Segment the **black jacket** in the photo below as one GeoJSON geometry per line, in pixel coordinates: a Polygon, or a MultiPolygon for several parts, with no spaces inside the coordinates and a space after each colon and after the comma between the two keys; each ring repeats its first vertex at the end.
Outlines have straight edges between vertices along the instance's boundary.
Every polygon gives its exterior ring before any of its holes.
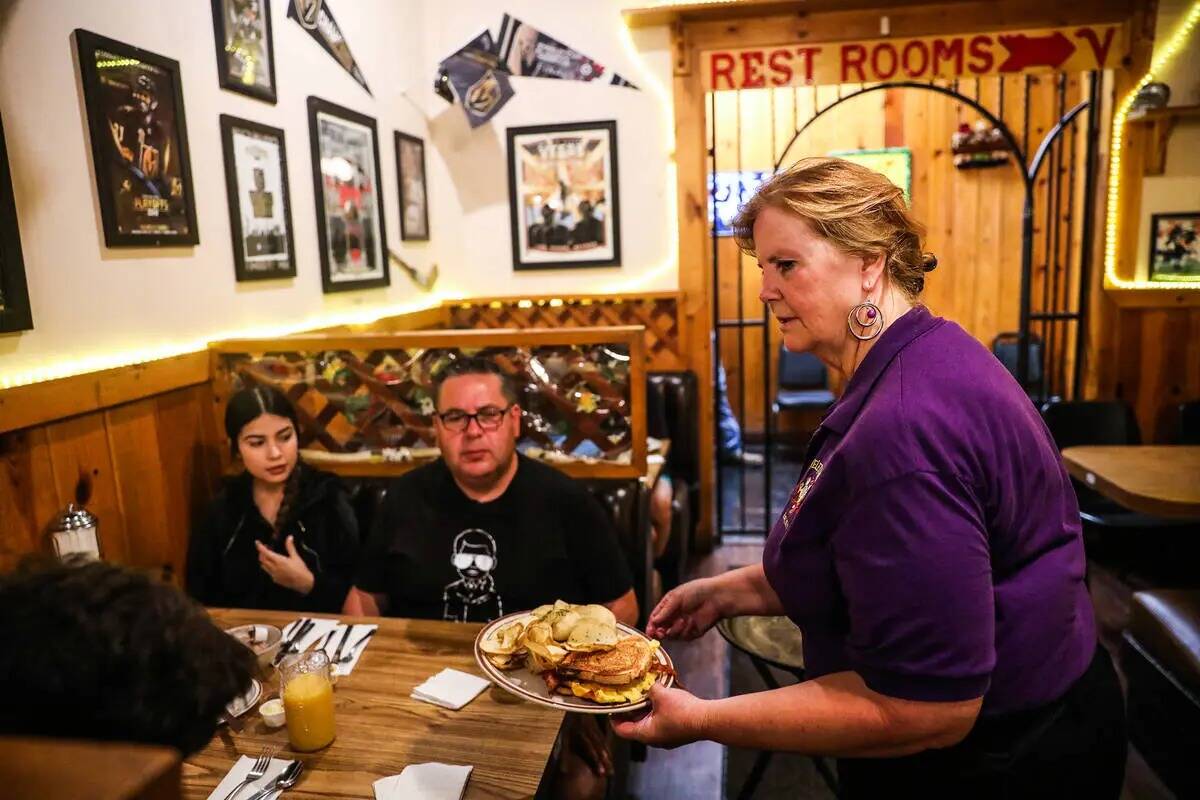
{"type": "Polygon", "coordinates": [[[328,612],[339,612],[351,584],[359,547],[358,525],[344,488],[336,476],[300,464],[299,488],[292,508],[288,512],[283,528],[277,537],[253,501],[252,478],[247,472],[228,480],[191,536],[187,572],[188,593],[207,606],[328,612]],[[306,596],[274,583],[260,566],[254,541],[260,541],[286,556],[285,538],[292,534],[296,548],[315,578],[313,590],[306,596]]]}

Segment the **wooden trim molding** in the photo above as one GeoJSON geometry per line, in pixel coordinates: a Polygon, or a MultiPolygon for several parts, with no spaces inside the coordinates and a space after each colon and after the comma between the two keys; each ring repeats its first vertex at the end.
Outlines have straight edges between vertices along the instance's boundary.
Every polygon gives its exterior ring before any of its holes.
{"type": "Polygon", "coordinates": [[[0,390],[0,433],[6,432],[99,410],[208,381],[210,377],[208,355],[204,350],[136,365],[127,366],[0,390]]]}

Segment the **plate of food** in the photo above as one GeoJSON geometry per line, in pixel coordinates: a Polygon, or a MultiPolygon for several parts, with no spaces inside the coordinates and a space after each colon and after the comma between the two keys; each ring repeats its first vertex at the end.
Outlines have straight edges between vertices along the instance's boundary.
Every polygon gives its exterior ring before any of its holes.
{"type": "Polygon", "coordinates": [[[261,683],[256,679],[252,678],[249,688],[241,695],[233,699],[225,708],[225,714],[229,717],[236,718],[241,716],[254,707],[262,696],[263,691],[261,683]]]}
{"type": "Polygon", "coordinates": [[[573,605],[560,600],[530,611],[510,614],[492,621],[481,630],[475,641],[475,657],[484,674],[497,685],[525,701],[576,713],[609,714],[633,711],[647,707],[649,689],[656,683],[669,687],[675,682],[672,660],[656,640],[652,640],[634,628],[617,621],[610,610],[601,605],[573,605]]]}

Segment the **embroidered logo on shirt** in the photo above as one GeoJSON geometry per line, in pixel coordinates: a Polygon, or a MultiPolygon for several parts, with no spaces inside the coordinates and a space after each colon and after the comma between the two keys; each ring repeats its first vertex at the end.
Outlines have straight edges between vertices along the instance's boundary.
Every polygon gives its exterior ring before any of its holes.
{"type": "Polygon", "coordinates": [[[783,514],[783,524],[785,528],[790,527],[800,506],[823,470],[823,463],[818,459],[814,459],[809,466],[802,480],[797,483],[790,500],[783,514]]]}
{"type": "Polygon", "coordinates": [[[475,621],[486,622],[503,615],[502,601],[496,590],[492,573],[498,561],[495,539],[487,532],[476,527],[461,531],[454,539],[451,561],[460,578],[445,587],[443,595],[444,607],[443,619],[462,622],[475,621]]]}

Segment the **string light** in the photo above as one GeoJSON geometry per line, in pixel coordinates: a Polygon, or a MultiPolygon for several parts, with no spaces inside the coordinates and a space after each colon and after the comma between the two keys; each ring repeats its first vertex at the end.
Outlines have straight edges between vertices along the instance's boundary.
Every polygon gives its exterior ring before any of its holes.
{"type": "Polygon", "coordinates": [[[1170,64],[1184,47],[1200,19],[1200,1],[1193,3],[1180,24],[1153,59],[1148,71],[1119,104],[1113,116],[1111,140],[1104,257],[1106,287],[1125,289],[1200,289],[1200,280],[1193,281],[1165,282],[1122,278],[1117,273],[1117,252],[1120,229],[1120,169],[1125,127],[1133,103],[1138,93],[1170,64]]]}

